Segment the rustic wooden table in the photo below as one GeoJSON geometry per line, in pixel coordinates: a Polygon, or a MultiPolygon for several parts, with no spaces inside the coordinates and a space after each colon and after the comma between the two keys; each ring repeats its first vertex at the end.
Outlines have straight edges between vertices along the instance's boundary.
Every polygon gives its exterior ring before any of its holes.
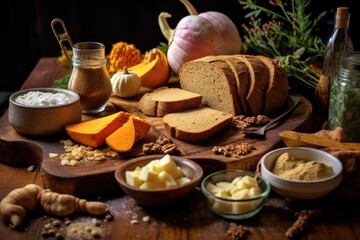
{"type": "MultiPolygon", "coordinates": [[[[194,191],[190,196],[180,203],[173,206],[160,208],[148,208],[140,206],[129,197],[123,193],[119,191],[109,194],[96,194],[88,200],[99,200],[105,202],[113,213],[114,218],[111,222],[100,219],[99,224],[102,231],[102,239],[185,239],[234,239],[226,232],[233,224],[246,226],[250,231],[245,239],[286,239],[285,233],[297,218],[294,214],[301,210],[321,209],[322,216],[312,221],[302,234],[297,237],[301,239],[360,239],[360,219],[358,215],[360,208],[357,200],[345,198],[335,192],[324,198],[319,200],[305,203],[293,202],[286,200],[272,192],[262,211],[254,217],[247,220],[237,221],[222,219],[209,210],[200,190],[194,191]],[[143,216],[149,216],[150,222],[143,221],[143,216]],[[136,224],[133,220],[137,220],[136,224]]],[[[26,218],[23,229],[19,230],[10,229],[4,222],[0,222],[0,239],[43,239],[42,233],[46,224],[50,223],[56,218],[46,214],[40,210],[30,212],[26,218]]],[[[43,184],[40,171],[29,171],[25,168],[19,168],[0,163],[0,199],[2,199],[12,190],[30,183],[35,183],[42,186],[43,184]]],[[[38,63],[23,85],[22,89],[34,87],[48,87],[52,85],[54,80],[63,76],[64,71],[58,64],[55,58],[42,58],[38,63]]],[[[15,133],[8,133],[8,113],[6,112],[0,120],[1,138],[12,139],[16,140],[19,136],[15,133]]],[[[94,222],[94,217],[80,214],[75,214],[69,218],[74,223],[90,224],[94,222]]],[[[57,231],[62,233],[67,230],[63,219],[59,218],[61,223],[57,231]]]]}

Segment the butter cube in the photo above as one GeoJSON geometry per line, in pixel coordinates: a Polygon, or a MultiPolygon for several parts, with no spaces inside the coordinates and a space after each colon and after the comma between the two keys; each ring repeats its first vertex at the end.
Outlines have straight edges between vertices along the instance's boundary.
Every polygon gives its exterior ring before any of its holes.
{"type": "Polygon", "coordinates": [[[237,177],[233,179],[231,183],[234,185],[236,185],[240,182],[241,182],[242,177],[237,177]]]}
{"type": "Polygon", "coordinates": [[[261,194],[262,191],[261,191],[260,187],[254,187],[250,189],[249,192],[250,197],[254,197],[261,194]]]}
{"type": "Polygon", "coordinates": [[[231,199],[246,199],[250,198],[250,193],[248,192],[251,192],[247,189],[242,189],[244,190],[241,190],[232,195],[231,194],[231,199]]]}
{"type": "Polygon", "coordinates": [[[159,161],[161,161],[157,159],[157,160],[150,161],[147,165],[144,166],[144,168],[146,168],[154,172],[159,173],[160,171],[158,167],[159,161]]]}
{"type": "Polygon", "coordinates": [[[256,186],[257,186],[257,182],[255,178],[248,176],[244,176],[242,179],[242,181],[244,185],[245,186],[247,186],[245,187],[249,189],[256,186]]]}
{"type": "Polygon", "coordinates": [[[215,184],[217,185],[216,186],[226,191],[230,191],[234,186],[229,182],[219,182],[215,184]]]}
{"type": "Polygon", "coordinates": [[[126,171],[125,175],[126,181],[128,184],[134,187],[138,187],[144,182],[142,181],[141,181],[139,177],[139,173],[134,171],[126,171]]]}
{"type": "Polygon", "coordinates": [[[170,155],[165,155],[165,156],[161,158],[158,164],[158,166],[159,172],[164,171],[165,171],[171,175],[176,179],[177,178],[183,175],[179,175],[178,168],[178,167],[174,161],[171,157],[170,155]]]}
{"type": "Polygon", "coordinates": [[[187,183],[191,181],[189,178],[185,177],[181,177],[177,179],[176,180],[176,181],[178,185],[182,185],[187,183]]]}
{"type": "Polygon", "coordinates": [[[164,184],[166,188],[168,188],[172,187],[177,186],[177,183],[171,175],[165,171],[161,171],[159,174],[159,182],[163,183],[164,184]]]}
{"type": "Polygon", "coordinates": [[[155,172],[144,167],[144,168],[141,169],[139,178],[141,178],[139,179],[145,182],[149,182],[156,183],[158,178],[158,174],[155,172]]]}
{"type": "Polygon", "coordinates": [[[212,183],[208,183],[206,187],[207,187],[207,190],[211,193],[215,194],[220,193],[224,191],[222,188],[220,188],[212,183]]]}
{"type": "Polygon", "coordinates": [[[156,187],[156,185],[154,183],[150,182],[145,182],[138,187],[141,189],[155,189],[156,187]]]}

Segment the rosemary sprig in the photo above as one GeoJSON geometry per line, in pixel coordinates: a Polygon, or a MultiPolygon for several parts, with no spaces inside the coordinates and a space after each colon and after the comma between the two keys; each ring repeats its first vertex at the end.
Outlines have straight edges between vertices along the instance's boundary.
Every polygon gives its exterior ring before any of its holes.
{"type": "Polygon", "coordinates": [[[244,39],[247,51],[254,54],[259,54],[278,59],[280,66],[284,68],[290,80],[290,87],[304,86],[315,90],[319,78],[316,71],[309,64],[322,60],[326,45],[320,37],[318,33],[319,29],[318,25],[321,19],[325,16],[326,12],[322,12],[318,17],[313,19],[311,13],[307,13],[306,9],[309,5],[311,0],[293,0],[289,1],[283,0],[270,0],[266,6],[260,5],[257,0],[239,0],[239,4],[243,5],[243,9],[250,10],[244,17],[250,19],[248,25],[243,24],[242,26],[247,34],[244,39]]]}

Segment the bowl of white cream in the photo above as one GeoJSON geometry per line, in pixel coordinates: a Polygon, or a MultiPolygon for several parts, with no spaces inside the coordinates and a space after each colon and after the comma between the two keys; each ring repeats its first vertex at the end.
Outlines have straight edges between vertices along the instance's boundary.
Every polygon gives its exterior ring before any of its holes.
{"type": "Polygon", "coordinates": [[[24,135],[39,136],[45,136],[61,134],[65,133],[65,126],[69,124],[80,122],[82,117],[81,112],[80,98],[78,94],[69,90],[57,88],[32,88],[14,92],[9,98],[9,110],[8,117],[10,125],[19,133],[24,135]]]}

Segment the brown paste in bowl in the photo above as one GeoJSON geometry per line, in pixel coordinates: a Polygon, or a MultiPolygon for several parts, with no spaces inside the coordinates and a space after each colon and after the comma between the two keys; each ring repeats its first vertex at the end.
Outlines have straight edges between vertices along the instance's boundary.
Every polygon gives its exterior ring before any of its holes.
{"type": "Polygon", "coordinates": [[[279,156],[276,161],[271,171],[280,177],[292,180],[317,180],[327,178],[334,174],[332,167],[320,161],[308,161],[296,159],[287,152],[279,156]]]}

